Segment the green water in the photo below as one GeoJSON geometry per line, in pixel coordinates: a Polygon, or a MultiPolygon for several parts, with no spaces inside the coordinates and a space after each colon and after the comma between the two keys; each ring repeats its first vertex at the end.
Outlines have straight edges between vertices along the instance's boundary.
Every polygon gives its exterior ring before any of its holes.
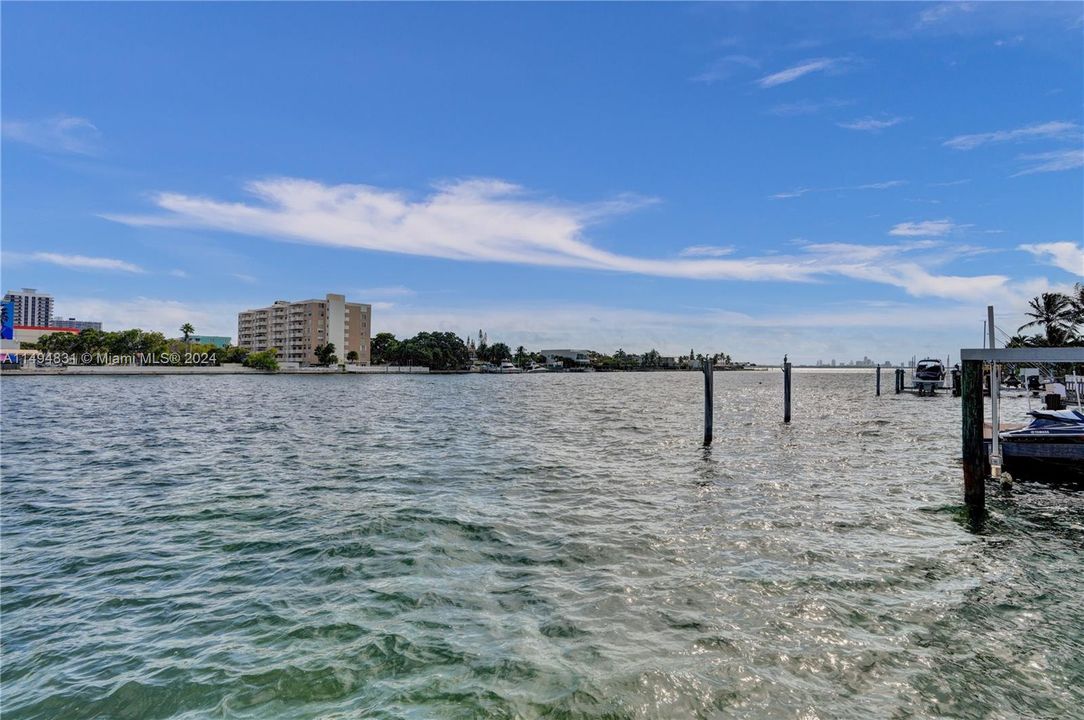
{"type": "MultiPolygon", "coordinates": [[[[2,660],[0,704],[5,720],[28,718],[989,718],[1084,717],[1084,493],[1021,483],[1011,497],[992,499],[988,522],[975,533],[960,511],[959,401],[873,395],[871,373],[798,373],[793,425],[780,424],[781,380],[777,372],[716,375],[716,443],[701,448],[701,384],[697,373],[410,377],[4,378],[2,388],[2,660]]],[[[1024,400],[1007,400],[1007,417],[1026,409],[1024,400]]]]}

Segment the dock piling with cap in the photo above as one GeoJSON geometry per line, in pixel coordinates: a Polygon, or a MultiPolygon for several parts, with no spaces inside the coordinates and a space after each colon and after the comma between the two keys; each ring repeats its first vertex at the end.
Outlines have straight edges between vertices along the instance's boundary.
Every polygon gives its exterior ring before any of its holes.
{"type": "Polygon", "coordinates": [[[708,446],[712,443],[713,435],[713,368],[714,364],[712,358],[705,358],[703,362],[704,384],[704,445],[708,446]]]}
{"type": "Polygon", "coordinates": [[[784,418],[783,422],[789,424],[791,420],[791,388],[792,366],[790,362],[785,360],[783,367],[784,377],[784,418]]]}

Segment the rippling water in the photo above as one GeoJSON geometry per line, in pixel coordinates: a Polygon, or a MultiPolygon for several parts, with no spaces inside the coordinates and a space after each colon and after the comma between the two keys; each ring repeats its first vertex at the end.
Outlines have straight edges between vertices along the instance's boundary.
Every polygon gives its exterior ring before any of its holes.
{"type": "MultiPolygon", "coordinates": [[[[1081,716],[1084,702],[1084,494],[1020,483],[1012,497],[992,499],[986,527],[973,533],[961,513],[958,399],[873,396],[872,373],[798,373],[793,425],[782,426],[780,372],[716,374],[716,444],[701,448],[702,384],[697,373],[488,376],[13,378],[2,381],[2,709],[7,718],[348,718],[599,717],[988,718],[1081,716]]],[[[1026,409],[1017,399],[1006,415],[1026,409]]]]}

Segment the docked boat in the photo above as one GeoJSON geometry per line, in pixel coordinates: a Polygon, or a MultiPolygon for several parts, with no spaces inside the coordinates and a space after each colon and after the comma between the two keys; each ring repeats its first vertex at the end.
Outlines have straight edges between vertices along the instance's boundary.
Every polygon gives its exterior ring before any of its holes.
{"type": "Polygon", "coordinates": [[[496,371],[502,374],[509,374],[524,373],[523,369],[517,366],[508,360],[503,360],[496,371]]]}
{"type": "MultiPolygon", "coordinates": [[[[1065,410],[1031,410],[1032,421],[1026,426],[1001,431],[999,435],[1003,465],[1013,476],[1055,481],[1084,482],[1084,412],[1079,409],[1065,410]]],[[[992,442],[986,440],[987,452],[992,442]]]]}
{"type": "Polygon", "coordinates": [[[918,389],[920,394],[932,393],[944,387],[945,377],[945,367],[939,359],[927,358],[918,362],[913,372],[913,385],[918,389]]]}
{"type": "Polygon", "coordinates": [[[546,373],[550,372],[550,369],[544,365],[532,362],[530,366],[526,370],[527,373],[546,373]]]}

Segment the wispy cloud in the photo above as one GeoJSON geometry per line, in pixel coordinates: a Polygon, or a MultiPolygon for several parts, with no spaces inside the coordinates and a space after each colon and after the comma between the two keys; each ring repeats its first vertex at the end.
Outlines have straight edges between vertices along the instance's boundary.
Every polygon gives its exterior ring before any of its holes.
{"type": "Polygon", "coordinates": [[[838,126],[847,129],[870,132],[877,132],[904,122],[906,118],[898,116],[883,118],[876,118],[868,116],[849,121],[836,123],[838,126]]]}
{"type": "Polygon", "coordinates": [[[99,151],[100,131],[86,118],[62,115],[52,117],[34,120],[5,120],[2,124],[2,134],[5,139],[26,144],[48,152],[92,155],[99,151]]]}
{"type": "Polygon", "coordinates": [[[1054,266],[1071,273],[1084,276],[1084,247],[1071,242],[1054,242],[1052,243],[1026,244],[1019,245],[1018,249],[1031,253],[1042,263],[1054,266]]]}
{"type": "Polygon", "coordinates": [[[954,223],[948,219],[914,222],[901,222],[889,230],[889,235],[907,237],[933,237],[946,235],[963,226],[954,223]]]}
{"type": "Polygon", "coordinates": [[[883,190],[902,186],[907,184],[907,181],[901,180],[891,180],[887,181],[848,186],[839,186],[819,188],[799,188],[774,194],[770,197],[777,199],[783,199],[796,198],[811,193],[875,190],[883,190]]]}
{"type": "Polygon", "coordinates": [[[828,71],[838,68],[844,62],[844,58],[816,58],[807,60],[778,72],[760,78],[757,82],[762,88],[768,88],[792,82],[811,73],[828,71]]]}
{"type": "Polygon", "coordinates": [[[788,103],[777,104],[767,110],[771,114],[786,117],[818,114],[823,111],[847,106],[855,104],[853,100],[832,99],[818,100],[810,100],[806,99],[788,103]]]}
{"type": "Polygon", "coordinates": [[[736,248],[729,246],[697,245],[684,248],[679,254],[680,257],[721,257],[733,254],[736,248]]]}
{"type": "Polygon", "coordinates": [[[387,287],[374,287],[357,289],[353,292],[360,297],[380,298],[395,297],[411,297],[416,295],[416,291],[404,286],[389,286],[387,287]]]}
{"type": "Polygon", "coordinates": [[[102,270],[109,271],[118,271],[132,273],[145,273],[144,269],[137,265],[119,259],[47,252],[35,252],[26,254],[20,253],[5,253],[5,260],[19,262],[45,263],[75,270],[86,271],[102,270]]]}
{"type": "Polygon", "coordinates": [[[1020,155],[1016,158],[1028,166],[1013,175],[1013,177],[1038,173],[1055,172],[1076,169],[1084,166],[1084,149],[1065,149],[1041,153],[1020,155]]]}
{"type": "Polygon", "coordinates": [[[916,22],[918,29],[942,23],[951,18],[957,17],[963,14],[970,13],[975,10],[975,3],[953,0],[946,2],[942,2],[932,6],[924,8],[918,15],[916,22]]]}
{"type": "MultiPolygon", "coordinates": [[[[678,278],[786,282],[812,282],[834,276],[878,282],[898,287],[912,294],[965,298],[1001,285],[1007,279],[999,275],[967,277],[939,275],[905,253],[913,249],[900,246],[848,246],[845,253],[823,246],[811,246],[794,255],[718,256],[719,246],[699,246],[694,255],[680,258],[646,258],[619,254],[595,247],[585,237],[586,230],[593,225],[646,204],[628,196],[605,202],[579,205],[532,197],[523,189],[499,180],[465,180],[441,184],[427,198],[411,199],[397,192],[361,185],[327,185],[305,180],[282,178],[251,183],[248,189],[258,197],[258,203],[228,202],[171,193],[158,194],[155,201],[165,213],[152,215],[113,215],[108,218],[134,226],[196,227],[333,247],[403,253],[464,261],[502,262],[553,267],[570,267],[678,278]]],[[[879,188],[895,186],[902,180],[854,187],[879,188]]]]}
{"type": "Polygon", "coordinates": [[[929,183],[929,187],[951,187],[966,184],[971,182],[971,178],[966,178],[950,181],[929,183]]]}
{"type": "Polygon", "coordinates": [[[1038,139],[1064,139],[1080,135],[1080,126],[1073,122],[1051,121],[1009,130],[1001,130],[989,132],[956,136],[944,142],[944,146],[959,150],[971,150],[986,144],[1024,141],[1038,139]]]}
{"type": "Polygon", "coordinates": [[[759,68],[760,64],[757,59],[744,55],[729,55],[713,62],[702,72],[691,78],[692,82],[711,84],[729,78],[744,68],[759,68]]]}
{"type": "Polygon", "coordinates": [[[247,284],[255,284],[258,282],[257,278],[251,275],[243,273],[231,273],[231,276],[236,279],[247,284]]]}

